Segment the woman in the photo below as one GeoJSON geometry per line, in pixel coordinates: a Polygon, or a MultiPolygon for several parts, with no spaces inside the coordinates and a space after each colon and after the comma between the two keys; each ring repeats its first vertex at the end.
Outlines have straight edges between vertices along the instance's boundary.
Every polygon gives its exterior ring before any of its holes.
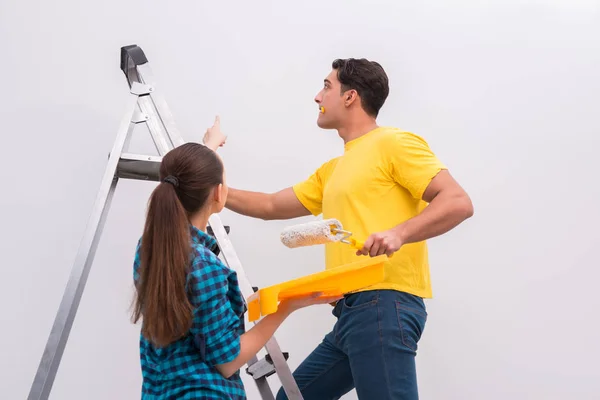
{"type": "Polygon", "coordinates": [[[134,323],[141,319],[140,357],[143,380],[142,399],[246,399],[245,392],[239,371],[266,343],[280,325],[293,311],[309,305],[330,303],[338,298],[312,296],[307,298],[285,301],[280,304],[276,313],[266,316],[246,333],[244,326],[245,307],[235,272],[231,270],[210,250],[217,242],[205,232],[210,215],[223,209],[227,195],[224,167],[215,150],[224,143],[224,139],[216,143],[199,144],[188,143],[174,149],[164,156],[160,168],[160,182],[151,195],[143,234],[138,244],[134,264],[134,280],[137,288],[133,318],[134,323]]]}

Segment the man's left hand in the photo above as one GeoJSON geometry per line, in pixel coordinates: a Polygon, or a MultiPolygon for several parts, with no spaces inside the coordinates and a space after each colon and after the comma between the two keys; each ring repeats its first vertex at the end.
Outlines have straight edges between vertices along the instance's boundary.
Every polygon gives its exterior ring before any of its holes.
{"type": "Polygon", "coordinates": [[[369,236],[365,242],[362,250],[357,251],[356,255],[369,255],[373,257],[385,254],[389,257],[395,252],[399,250],[404,243],[398,227],[396,227],[386,231],[375,233],[369,236]]]}

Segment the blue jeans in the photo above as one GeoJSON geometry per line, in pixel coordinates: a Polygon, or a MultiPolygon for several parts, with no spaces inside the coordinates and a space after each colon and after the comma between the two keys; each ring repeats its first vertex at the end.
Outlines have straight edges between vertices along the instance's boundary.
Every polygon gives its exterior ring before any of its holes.
{"type": "MultiPolygon", "coordinates": [[[[293,373],[300,390],[305,400],[334,400],[355,389],[359,399],[372,400],[414,400],[418,399],[418,391],[415,360],[418,342],[423,332],[427,317],[425,305],[421,298],[402,292],[387,290],[375,290],[348,295],[337,303],[333,311],[337,319],[333,329],[293,373]]],[[[288,399],[281,388],[277,395],[277,400],[288,399]]]]}

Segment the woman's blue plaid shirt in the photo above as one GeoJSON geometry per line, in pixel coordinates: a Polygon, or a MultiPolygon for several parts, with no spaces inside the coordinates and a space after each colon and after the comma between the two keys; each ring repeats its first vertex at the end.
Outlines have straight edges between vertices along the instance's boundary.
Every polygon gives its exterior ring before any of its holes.
{"type": "MultiPolygon", "coordinates": [[[[187,278],[188,294],[194,309],[193,325],[187,336],[163,348],[156,348],[140,335],[140,356],[142,375],[142,399],[152,400],[181,399],[246,399],[245,392],[239,371],[229,379],[225,378],[215,369],[215,365],[231,361],[240,353],[240,337],[244,330],[244,321],[245,305],[239,287],[236,273],[228,268],[211,250],[216,244],[215,239],[199,229],[191,226],[192,252],[191,268],[187,278]]],[[[139,275],[140,255],[138,242],[134,263],[134,281],[137,282],[139,275]]]]}

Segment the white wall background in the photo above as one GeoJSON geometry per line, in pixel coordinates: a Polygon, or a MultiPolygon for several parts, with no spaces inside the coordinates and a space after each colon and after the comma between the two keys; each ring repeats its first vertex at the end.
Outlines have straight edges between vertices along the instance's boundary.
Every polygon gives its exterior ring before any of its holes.
{"type": "MultiPolygon", "coordinates": [[[[600,213],[596,158],[600,143],[600,3],[591,1],[512,1],[464,2],[353,1],[251,2],[37,1],[0,1],[0,110],[2,139],[0,215],[2,241],[0,396],[5,399],[26,398],[74,260],[128,96],[127,84],[119,68],[119,47],[135,43],[145,50],[160,85],[187,140],[199,140],[218,112],[230,140],[223,150],[231,186],[272,192],[307,177],[319,164],[343,150],[334,131],[320,131],[315,124],[317,109],[312,101],[335,57],[365,57],[381,61],[391,79],[391,94],[379,121],[422,134],[472,196],[476,210],[475,217],[450,234],[430,241],[435,300],[427,302],[430,316],[417,358],[422,399],[600,399],[598,257],[600,213]]],[[[129,322],[133,248],[140,232],[151,183],[121,182],[52,392],[51,399],[131,399],[139,397],[138,327],[129,322]]],[[[322,269],[322,255],[319,247],[288,251],[278,241],[278,232],[291,222],[262,222],[223,212],[223,222],[232,226],[232,238],[254,284],[264,286],[322,269]]],[[[328,306],[302,311],[287,321],[276,335],[295,368],[334,323],[328,306]]],[[[138,133],[132,151],[147,152],[152,141],[138,133]]],[[[246,379],[250,399],[259,398],[250,380],[246,379]]]]}

